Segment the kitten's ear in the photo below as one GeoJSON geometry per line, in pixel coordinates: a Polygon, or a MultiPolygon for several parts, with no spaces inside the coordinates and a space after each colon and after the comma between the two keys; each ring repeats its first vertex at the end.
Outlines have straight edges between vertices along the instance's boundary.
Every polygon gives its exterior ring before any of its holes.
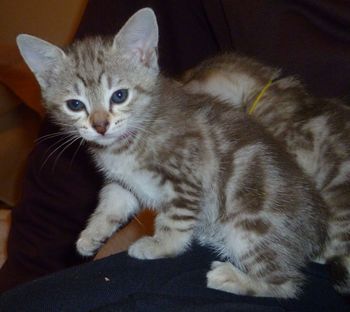
{"type": "Polygon", "coordinates": [[[158,39],[158,27],[156,17],[154,11],[149,8],[145,8],[136,12],[126,23],[114,38],[113,47],[115,48],[124,50],[127,54],[137,58],[137,60],[146,66],[155,70],[158,71],[158,59],[157,55],[158,39]]]}
{"type": "Polygon", "coordinates": [[[16,41],[21,54],[23,58],[31,70],[34,74],[41,87],[45,87],[47,84],[47,82],[51,75],[58,70],[62,62],[65,57],[65,53],[59,48],[54,45],[36,37],[30,35],[22,34],[18,35],[16,41]]]}

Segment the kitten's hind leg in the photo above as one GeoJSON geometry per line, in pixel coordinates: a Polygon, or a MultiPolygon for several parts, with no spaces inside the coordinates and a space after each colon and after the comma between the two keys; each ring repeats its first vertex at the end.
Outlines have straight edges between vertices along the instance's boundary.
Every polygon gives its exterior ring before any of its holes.
{"type": "Polygon", "coordinates": [[[332,280],[334,288],[340,293],[344,295],[350,295],[350,162],[345,160],[338,169],[338,173],[332,181],[320,191],[329,208],[330,212],[328,231],[328,238],[323,255],[323,257],[330,266],[332,280]]]}
{"type": "Polygon", "coordinates": [[[216,261],[212,263],[211,269],[207,274],[207,287],[240,295],[264,297],[295,298],[297,294],[298,286],[293,279],[288,279],[282,276],[278,277],[276,276],[269,281],[262,278],[253,277],[234,266],[229,262],[224,262],[216,261]]]}
{"type": "Polygon", "coordinates": [[[102,245],[104,241],[108,238],[123,224],[128,220],[129,216],[137,212],[139,204],[134,195],[116,183],[109,183],[100,191],[100,201],[98,206],[90,218],[86,228],[81,233],[76,245],[78,251],[81,255],[88,256],[93,255],[98,248],[102,245]]]}
{"type": "Polygon", "coordinates": [[[275,241],[271,237],[267,240],[262,240],[257,243],[252,243],[252,239],[256,241],[260,239],[252,233],[236,231],[230,235],[231,241],[226,240],[225,244],[221,249],[223,258],[228,260],[235,264],[235,266],[229,262],[214,262],[210,270],[207,275],[207,287],[216,289],[241,295],[264,297],[293,298],[297,297],[301,288],[303,280],[303,274],[298,268],[302,267],[304,263],[303,257],[295,257],[295,251],[286,249],[286,244],[282,239],[275,241]]]}

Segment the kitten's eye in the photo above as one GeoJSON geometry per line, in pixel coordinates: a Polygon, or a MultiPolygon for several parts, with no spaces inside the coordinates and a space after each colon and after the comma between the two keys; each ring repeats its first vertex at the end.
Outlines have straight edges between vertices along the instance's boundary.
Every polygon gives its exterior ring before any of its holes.
{"type": "Polygon", "coordinates": [[[78,112],[76,111],[81,111],[85,109],[85,107],[84,103],[79,100],[73,99],[74,100],[70,100],[66,101],[67,105],[68,108],[73,111],[78,112]]]}
{"type": "Polygon", "coordinates": [[[111,104],[120,104],[124,102],[125,102],[128,97],[128,90],[126,89],[122,89],[115,91],[112,95],[110,101],[111,104]]]}

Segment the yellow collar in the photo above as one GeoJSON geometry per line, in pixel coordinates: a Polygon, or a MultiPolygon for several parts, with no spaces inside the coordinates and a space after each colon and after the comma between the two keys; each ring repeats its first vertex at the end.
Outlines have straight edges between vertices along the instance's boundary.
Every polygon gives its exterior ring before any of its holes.
{"type": "Polygon", "coordinates": [[[253,114],[256,109],[256,106],[257,108],[259,102],[268,89],[271,85],[273,81],[271,78],[268,82],[260,92],[255,99],[248,111],[249,116],[252,112],[253,114]]]}

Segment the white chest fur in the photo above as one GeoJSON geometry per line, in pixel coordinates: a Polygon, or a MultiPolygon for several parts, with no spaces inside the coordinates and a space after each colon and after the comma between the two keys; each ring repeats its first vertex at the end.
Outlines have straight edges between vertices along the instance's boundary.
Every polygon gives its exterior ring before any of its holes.
{"type": "Polygon", "coordinates": [[[108,179],[120,182],[123,184],[134,193],[142,204],[150,207],[157,208],[163,204],[172,200],[175,196],[172,185],[169,183],[161,183],[162,179],[160,175],[152,171],[150,171],[141,166],[135,155],[123,153],[119,154],[114,154],[106,152],[97,153],[97,163],[102,169],[108,179]]]}

